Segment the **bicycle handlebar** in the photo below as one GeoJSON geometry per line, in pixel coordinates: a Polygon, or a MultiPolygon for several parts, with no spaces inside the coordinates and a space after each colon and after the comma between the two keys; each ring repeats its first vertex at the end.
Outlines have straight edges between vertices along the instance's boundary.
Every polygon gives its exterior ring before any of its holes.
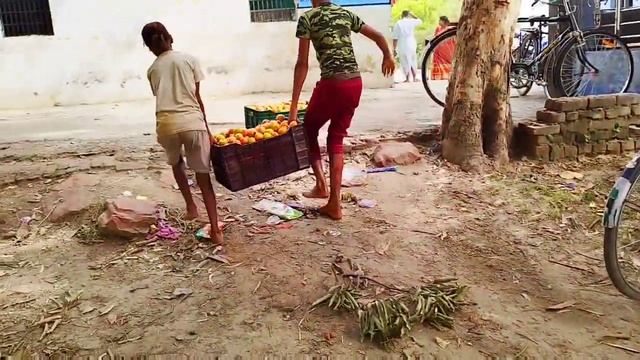
{"type": "Polygon", "coordinates": [[[517,22],[520,23],[531,23],[533,26],[533,23],[540,23],[544,24],[551,23],[557,23],[567,21],[569,20],[568,16],[560,16],[554,17],[540,16],[540,17],[518,18],[517,22]]]}

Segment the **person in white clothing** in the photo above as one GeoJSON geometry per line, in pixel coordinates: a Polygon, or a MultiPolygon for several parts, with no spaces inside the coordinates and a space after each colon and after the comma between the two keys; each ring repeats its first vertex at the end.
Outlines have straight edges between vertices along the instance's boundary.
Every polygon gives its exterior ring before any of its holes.
{"type": "Polygon", "coordinates": [[[419,19],[409,11],[405,10],[402,14],[402,19],[395,24],[393,31],[393,40],[394,52],[399,58],[406,78],[406,82],[410,82],[411,76],[413,76],[414,81],[418,81],[417,74],[417,44],[414,33],[415,28],[422,24],[422,20],[419,19]]]}

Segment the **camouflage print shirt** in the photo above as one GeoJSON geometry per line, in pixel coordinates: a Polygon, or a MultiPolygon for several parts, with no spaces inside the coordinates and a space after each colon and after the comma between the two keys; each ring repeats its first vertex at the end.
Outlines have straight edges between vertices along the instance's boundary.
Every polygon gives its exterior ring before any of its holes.
{"type": "Polygon", "coordinates": [[[296,37],[304,39],[310,39],[316,51],[318,60],[320,64],[322,78],[330,78],[337,74],[350,73],[355,73],[359,71],[352,44],[351,32],[359,32],[365,24],[357,15],[335,4],[326,3],[307,12],[300,17],[297,28],[296,37]]]}

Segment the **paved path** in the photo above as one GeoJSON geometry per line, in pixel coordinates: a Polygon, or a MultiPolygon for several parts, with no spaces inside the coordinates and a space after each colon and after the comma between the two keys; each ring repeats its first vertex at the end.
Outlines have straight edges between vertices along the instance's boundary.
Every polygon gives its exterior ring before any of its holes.
{"type": "MultiPolygon", "coordinates": [[[[60,140],[66,139],[83,140],[111,139],[125,137],[136,137],[154,132],[153,99],[140,101],[114,104],[88,105],[27,110],[0,111],[0,143],[23,141],[60,140]]],[[[351,128],[351,134],[379,132],[392,132],[400,130],[412,130],[440,123],[442,109],[429,99],[420,83],[399,84],[393,89],[365,90],[361,103],[351,128]]],[[[243,106],[247,104],[276,102],[289,98],[289,94],[273,94],[256,94],[226,99],[218,98],[205,99],[209,121],[214,124],[214,129],[244,126],[243,106]]],[[[543,91],[536,89],[528,97],[512,99],[512,109],[516,119],[531,117],[544,101],[543,91]]],[[[308,94],[304,94],[303,98],[308,98],[308,94]]]]}

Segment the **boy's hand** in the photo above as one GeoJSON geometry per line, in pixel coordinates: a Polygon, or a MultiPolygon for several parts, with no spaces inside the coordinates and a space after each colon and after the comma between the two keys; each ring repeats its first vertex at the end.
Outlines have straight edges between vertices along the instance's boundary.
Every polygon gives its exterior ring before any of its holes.
{"type": "Polygon", "coordinates": [[[392,77],[395,71],[395,61],[390,57],[386,56],[383,58],[382,67],[382,72],[385,77],[392,77]]]}

